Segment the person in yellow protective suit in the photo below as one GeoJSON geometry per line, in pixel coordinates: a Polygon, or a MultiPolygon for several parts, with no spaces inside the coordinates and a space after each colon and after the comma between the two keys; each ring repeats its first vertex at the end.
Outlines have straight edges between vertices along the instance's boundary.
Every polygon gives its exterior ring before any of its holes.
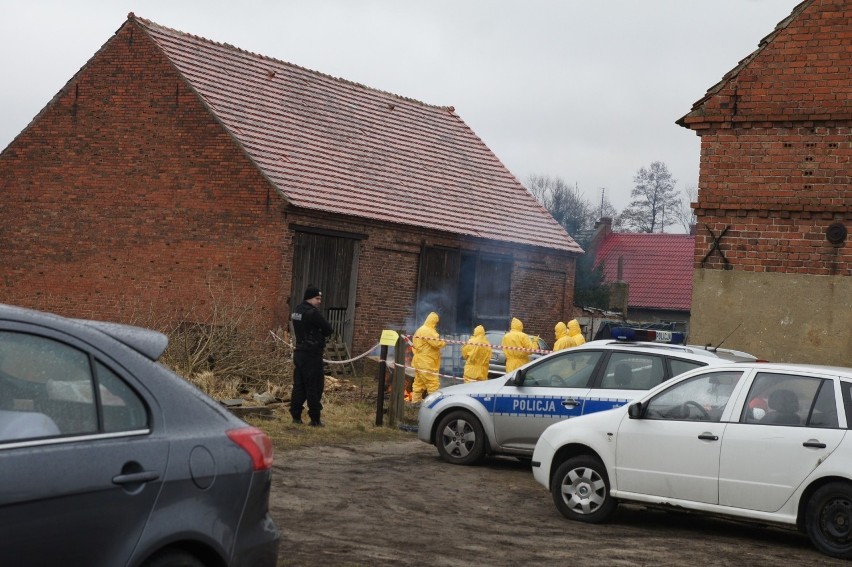
{"type": "Polygon", "coordinates": [[[480,381],[487,380],[488,376],[489,363],[492,355],[492,350],[489,342],[485,334],[485,330],[482,325],[478,325],[474,330],[473,336],[469,340],[461,349],[462,356],[466,361],[463,374],[464,382],[480,381]]]}
{"type": "Polygon", "coordinates": [[[556,339],[553,350],[554,352],[577,346],[573,338],[569,335],[567,325],[563,322],[558,322],[554,328],[556,339]]]}
{"type": "Polygon", "coordinates": [[[430,312],[423,325],[416,330],[413,340],[413,352],[412,365],[415,370],[411,399],[412,403],[421,402],[424,389],[429,395],[440,388],[439,372],[441,359],[440,354],[441,350],[446,344],[440,337],[437,331],[439,317],[437,313],[430,312]]]}
{"type": "Polygon", "coordinates": [[[586,341],[581,331],[580,323],[575,319],[573,319],[567,324],[569,336],[574,340],[574,346],[579,346],[584,345],[586,341]]]}
{"type": "MultiPolygon", "coordinates": [[[[518,318],[512,318],[510,331],[505,334],[501,343],[503,347],[512,347],[524,349],[532,349],[536,348],[529,336],[523,330],[523,324],[518,318]]],[[[530,352],[508,348],[504,350],[506,361],[506,372],[507,374],[525,364],[530,360],[530,352]]]]}

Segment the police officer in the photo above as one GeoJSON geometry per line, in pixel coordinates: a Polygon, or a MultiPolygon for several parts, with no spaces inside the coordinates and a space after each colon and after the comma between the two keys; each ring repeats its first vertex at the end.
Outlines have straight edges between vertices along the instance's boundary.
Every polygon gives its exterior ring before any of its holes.
{"type": "Polygon", "coordinates": [[[322,427],[321,414],[322,407],[321,400],[324,388],[323,356],[326,339],[334,330],[322,315],[318,308],[322,300],[322,291],[313,286],[309,286],[304,293],[304,301],[296,307],[291,316],[296,342],[294,356],[294,379],[291,398],[290,413],[295,424],[303,423],[301,417],[303,406],[306,400],[311,426],[322,427]]]}

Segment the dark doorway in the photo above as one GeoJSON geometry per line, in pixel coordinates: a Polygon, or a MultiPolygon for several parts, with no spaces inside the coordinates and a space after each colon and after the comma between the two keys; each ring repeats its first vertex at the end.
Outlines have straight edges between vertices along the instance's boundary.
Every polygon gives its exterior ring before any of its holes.
{"type": "Polygon", "coordinates": [[[473,313],[474,324],[482,324],[487,329],[508,329],[510,318],[510,306],[512,263],[511,258],[492,256],[479,256],[476,271],[476,292],[473,313]]]}
{"type": "Polygon", "coordinates": [[[445,332],[455,328],[455,324],[457,304],[457,293],[460,264],[459,250],[435,247],[424,247],[421,251],[417,309],[416,317],[418,321],[423,321],[430,311],[434,311],[439,314],[442,328],[445,332]]]}
{"type": "Polygon", "coordinates": [[[321,309],[323,314],[335,330],[335,334],[351,349],[354,308],[354,295],[357,279],[357,240],[352,238],[307,232],[298,230],[294,234],[293,281],[290,305],[291,309],[300,303],[307,285],[315,285],[323,291],[323,299],[321,309]]]}
{"type": "Polygon", "coordinates": [[[475,252],[433,247],[424,247],[421,254],[419,289],[417,309],[417,321],[422,321],[431,310],[437,312],[441,319],[441,331],[452,333],[470,333],[475,326],[481,324],[487,329],[506,329],[509,323],[512,262],[510,257],[480,254],[475,252]]]}

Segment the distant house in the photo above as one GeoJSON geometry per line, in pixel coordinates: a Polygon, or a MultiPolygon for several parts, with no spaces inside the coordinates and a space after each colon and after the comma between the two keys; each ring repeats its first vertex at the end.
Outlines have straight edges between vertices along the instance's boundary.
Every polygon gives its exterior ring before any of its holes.
{"type": "Polygon", "coordinates": [[[611,219],[604,218],[598,222],[588,252],[594,255],[594,267],[602,267],[605,283],[624,282],[627,290],[626,317],[631,321],[654,323],[661,322],[673,324],[676,330],[686,331],[689,327],[692,292],[692,276],[695,239],[693,235],[653,233],[613,233],[611,219]]]}
{"type": "Polygon", "coordinates": [[[691,334],[697,343],[717,342],[735,330],[725,344],[773,360],[852,366],[852,255],[848,234],[852,213],[852,0],[805,0],[760,43],[758,47],[709,90],[678,123],[702,137],[698,201],[691,334]]]}
{"type": "Polygon", "coordinates": [[[132,15],[0,155],[0,301],[48,309],[75,316],[137,322],[155,318],[179,321],[209,321],[220,303],[239,303],[263,329],[285,324],[308,283],[324,290],[324,309],[354,353],[373,346],[384,328],[413,329],[432,308],[440,313],[442,332],[469,332],[474,324],[504,329],[513,315],[522,318],[531,332],[543,333],[572,311],[575,258],[584,252],[450,107],[430,105],[158,25],[132,15]]]}

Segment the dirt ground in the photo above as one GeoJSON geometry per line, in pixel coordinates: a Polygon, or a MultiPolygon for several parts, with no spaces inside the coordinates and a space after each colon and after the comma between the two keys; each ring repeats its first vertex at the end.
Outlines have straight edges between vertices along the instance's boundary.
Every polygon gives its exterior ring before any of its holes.
{"type": "Polygon", "coordinates": [[[597,526],[568,521],[557,512],[547,491],[534,481],[529,466],[511,458],[493,458],[476,467],[452,466],[441,461],[435,448],[420,441],[413,435],[408,440],[345,446],[322,446],[276,454],[271,501],[272,514],[282,532],[279,560],[281,566],[341,566],[414,565],[445,566],[535,564],[597,566],[670,565],[850,565],[817,553],[805,536],[794,531],[759,527],[716,519],[671,514],[636,506],[621,506],[613,522],[597,526]]]}

